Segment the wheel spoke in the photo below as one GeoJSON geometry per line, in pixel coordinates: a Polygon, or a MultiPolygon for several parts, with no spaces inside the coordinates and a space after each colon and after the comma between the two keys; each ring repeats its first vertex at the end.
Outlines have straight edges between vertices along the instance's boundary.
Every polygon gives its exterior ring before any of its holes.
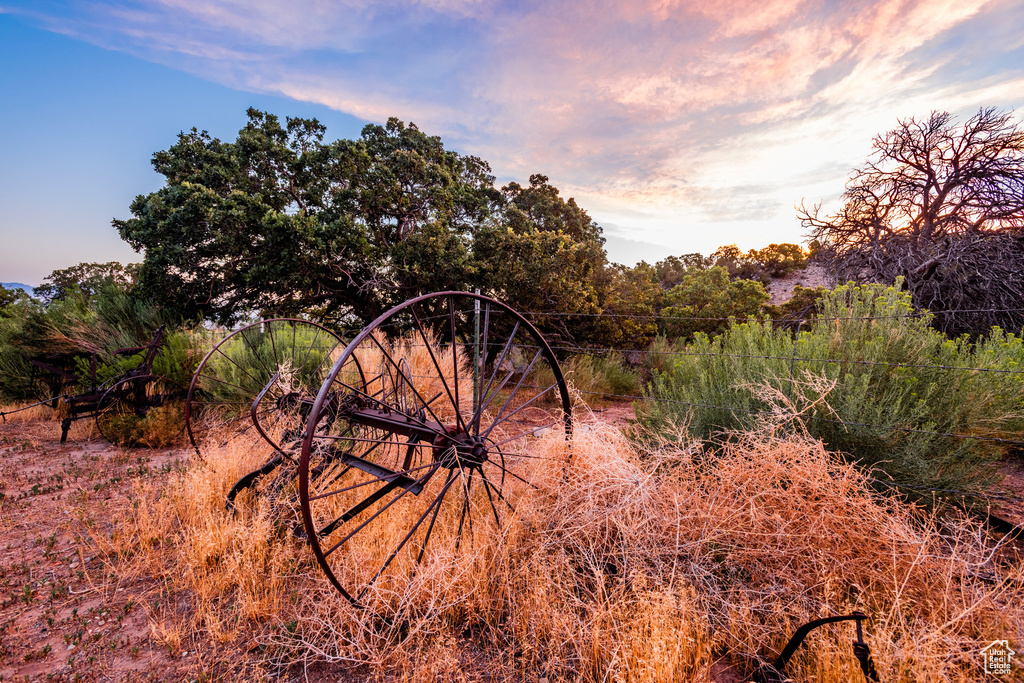
{"type": "MultiPolygon", "coordinates": [[[[490,487],[498,498],[508,506],[511,512],[516,512],[514,507],[501,492],[500,489],[491,482],[481,470],[481,477],[486,487],[490,487]]],[[[495,511],[496,519],[497,517],[497,512],[495,511]]]]}
{"type": "Polygon", "coordinates": [[[514,472],[499,464],[495,461],[491,460],[489,462],[500,469],[505,473],[517,479],[527,485],[537,490],[540,490],[538,486],[528,481],[514,472]]]}
{"type": "Polygon", "coordinates": [[[438,424],[443,424],[443,421],[437,416],[412,383],[402,372],[391,356],[380,342],[371,334],[370,339],[374,342],[388,360],[397,370],[409,384],[410,388],[438,424]]]}
{"type": "Polygon", "coordinates": [[[497,511],[490,489],[490,483],[486,478],[486,477],[481,470],[480,475],[482,479],[485,492],[487,496],[497,525],[499,529],[501,526],[500,517],[497,511]]]}
{"type": "Polygon", "coordinates": [[[460,467],[459,469],[461,482],[463,486],[464,498],[457,534],[455,549],[458,550],[461,543],[463,526],[468,514],[469,526],[469,532],[471,543],[473,535],[472,524],[472,514],[470,510],[470,492],[472,481],[472,477],[463,477],[464,469],[460,467]]]}
{"type": "Polygon", "coordinates": [[[449,309],[450,318],[451,340],[452,367],[453,371],[454,404],[457,420],[463,432],[467,432],[461,416],[461,406],[459,400],[459,383],[457,349],[458,346],[456,333],[455,308],[453,297],[449,296],[447,300],[449,309]]]}
{"type": "MultiPolygon", "coordinates": [[[[409,309],[422,339],[443,386],[449,397],[455,409],[458,422],[463,431],[467,431],[466,426],[463,422],[459,408],[458,399],[457,372],[455,376],[456,385],[454,398],[449,388],[444,374],[428,341],[423,327],[414,307],[409,309]]],[[[454,342],[453,345],[453,364],[457,364],[454,355],[454,342]]]]}
{"type": "Polygon", "coordinates": [[[309,347],[307,350],[302,362],[298,367],[305,367],[306,360],[308,359],[310,353],[314,347],[321,331],[321,328],[317,327],[317,330],[312,341],[311,342],[309,347]]]}
{"type": "MultiPolygon", "coordinates": [[[[409,493],[411,487],[405,489],[379,510],[334,545],[325,553],[325,557],[331,554],[340,547],[357,533],[381,515],[395,503],[409,493]]],[[[433,462],[434,467],[419,479],[416,480],[416,484],[422,484],[438,470],[442,465],[433,462]]],[[[390,483],[381,489],[382,491],[388,488],[391,484],[390,483]]],[[[342,519],[344,515],[333,522],[332,525],[342,519]]],[[[322,538],[328,534],[321,533],[322,538]]]]}
{"type": "MultiPolygon", "coordinates": [[[[434,510],[436,520],[436,511],[439,510],[444,497],[454,482],[455,471],[452,470],[441,492],[424,513],[419,518],[412,528],[369,581],[357,597],[357,600],[362,598],[366,592],[387,568],[412,537],[429,514],[434,510]]],[[[431,529],[433,526],[433,519],[431,523],[431,529]]]]}
{"type": "Polygon", "coordinates": [[[499,424],[508,420],[513,416],[531,405],[553,389],[558,386],[557,381],[518,407],[513,411],[503,418],[502,417],[505,409],[511,400],[511,396],[503,407],[495,421],[484,434],[484,438],[488,437],[493,429],[499,424]]]}
{"type": "MultiPolygon", "coordinates": [[[[548,429],[560,423],[556,421],[548,424],[532,428],[528,431],[519,434],[513,437],[507,438],[499,442],[494,442],[490,445],[497,447],[518,439],[535,434],[538,431],[542,429],[548,429]]],[[[513,454],[506,453],[506,455],[511,455],[513,454]]],[[[522,456],[526,458],[531,456],[522,456]]]]}
{"type": "MultiPolygon", "coordinates": [[[[481,402],[490,390],[494,380],[512,345],[519,328],[519,321],[515,322],[512,332],[507,340],[499,358],[496,362],[487,386],[481,394],[481,402]]],[[[476,424],[476,428],[475,435],[479,435],[479,421],[485,407],[477,409],[473,417],[476,424]]],[[[495,391],[492,395],[491,401],[486,402],[488,406],[493,399],[508,380],[514,373],[514,368],[510,371],[509,375],[495,391]]]]}
{"type": "Polygon", "coordinates": [[[247,331],[254,328],[250,327],[239,335],[244,343],[252,350],[253,358],[262,366],[269,376],[273,375],[274,371],[269,368],[264,361],[259,351],[258,347],[254,346],[250,339],[248,337],[247,331]]]}

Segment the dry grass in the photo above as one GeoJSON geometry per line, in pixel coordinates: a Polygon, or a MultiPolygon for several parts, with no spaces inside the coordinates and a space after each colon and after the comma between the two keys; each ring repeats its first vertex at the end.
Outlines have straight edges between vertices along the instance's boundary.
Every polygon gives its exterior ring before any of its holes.
{"type": "Polygon", "coordinates": [[[34,400],[0,405],[0,412],[5,413],[3,420],[7,422],[23,423],[50,420],[55,416],[55,411],[47,405],[37,405],[31,408],[23,409],[24,407],[36,402],[34,400]]]}
{"type": "MultiPolygon", "coordinates": [[[[242,495],[235,515],[223,508],[231,484],[270,456],[270,447],[252,435],[237,436],[164,478],[139,481],[111,533],[96,533],[92,538],[122,575],[160,578],[187,608],[151,613],[150,636],[174,652],[199,639],[247,649],[253,679],[290,666],[364,666],[381,679],[403,681],[467,680],[710,681],[720,659],[748,677],[761,662],[773,660],[797,626],[814,618],[860,610],[871,616],[866,631],[882,681],[970,681],[982,678],[978,650],[997,638],[1024,643],[1024,570],[1020,560],[967,517],[930,515],[872,491],[865,476],[803,434],[783,432],[770,423],[711,454],[694,445],[638,446],[613,427],[577,427],[570,445],[553,433],[530,443],[546,468],[529,473],[541,490],[523,490],[518,513],[501,527],[481,525],[472,545],[458,550],[439,533],[418,571],[406,580],[377,585],[364,600],[369,609],[357,610],[333,591],[292,529],[298,521],[293,498],[242,495]],[[569,448],[574,459],[566,470],[550,468],[569,448]]],[[[788,668],[795,681],[860,681],[849,623],[816,630],[788,668]]],[[[385,519],[374,535],[346,550],[345,562],[379,562],[395,543],[385,519]]],[[[411,375],[428,376],[432,361],[423,349],[397,342],[388,351],[408,361],[411,375]]],[[[382,358],[368,353],[359,359],[367,370],[378,372],[382,358]]]]}
{"type": "MultiPolygon", "coordinates": [[[[736,443],[714,459],[693,447],[640,454],[617,429],[593,428],[575,434],[573,465],[565,472],[537,472],[547,486],[521,503],[518,516],[488,538],[456,553],[450,544],[433,544],[424,565],[407,585],[376,590],[367,600],[371,608],[359,612],[333,592],[291,531],[295,518],[265,499],[250,500],[235,516],[223,510],[224,493],[246,466],[264,457],[255,441],[237,440],[157,486],[140,487],[106,548],[124,571],[160,575],[190,600],[190,618],[169,623],[154,617],[153,631],[168,643],[197,632],[217,641],[258,642],[268,667],[332,662],[369,663],[395,680],[474,679],[483,673],[511,680],[652,681],[711,680],[711,665],[722,656],[748,675],[762,658],[771,661],[800,622],[860,608],[870,615],[869,638],[882,681],[978,680],[978,650],[995,638],[1024,639],[1024,576],[1019,564],[999,562],[1000,548],[967,518],[933,519],[870,491],[863,476],[805,437],[779,437],[770,428],[736,443]]],[[[815,632],[789,669],[796,680],[856,681],[849,624],[815,632]]],[[[550,437],[536,442],[537,453],[549,455],[567,446],[550,437]]]]}

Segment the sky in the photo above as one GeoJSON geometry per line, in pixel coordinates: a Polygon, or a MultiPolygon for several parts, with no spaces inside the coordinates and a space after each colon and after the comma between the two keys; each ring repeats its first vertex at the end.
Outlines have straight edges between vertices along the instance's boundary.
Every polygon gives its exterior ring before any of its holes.
{"type": "Polygon", "coordinates": [[[327,127],[328,139],[357,137],[362,125],[395,116],[443,139],[447,147],[487,159],[501,184],[543,172],[565,197],[574,197],[604,229],[610,260],[628,264],[735,243],[744,249],[804,239],[794,207],[805,201],[835,208],[851,170],[869,156],[872,138],[905,119],[944,109],[964,120],[983,106],[1018,111],[1024,102],[1024,0],[886,0],[855,2],[764,0],[633,0],[584,2],[509,0],[0,0],[0,281],[39,284],[50,271],[84,261],[140,261],[109,224],[113,218],[128,218],[131,199],[162,186],[149,157],[174,143],[177,132],[195,127],[230,141],[244,124],[249,105],[283,116],[318,117],[327,127]]]}

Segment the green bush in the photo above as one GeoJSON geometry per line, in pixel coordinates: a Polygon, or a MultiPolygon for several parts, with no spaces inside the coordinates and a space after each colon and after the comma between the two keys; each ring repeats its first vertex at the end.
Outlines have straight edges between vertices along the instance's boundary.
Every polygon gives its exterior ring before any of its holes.
{"type": "Polygon", "coordinates": [[[767,320],[736,323],[714,340],[700,333],[690,345],[672,344],[667,371],[654,369],[647,390],[653,399],[637,409],[641,424],[656,432],[666,432],[684,424],[693,435],[708,440],[722,438],[728,431],[751,428],[766,411],[785,409],[790,399],[810,433],[861,466],[883,470],[899,484],[960,489],[988,484],[995,477],[992,465],[1005,448],[996,442],[938,435],[934,432],[1017,439],[1024,437],[1024,374],[976,371],[971,369],[1024,370],[1024,345],[1021,338],[995,328],[984,340],[950,339],[931,328],[930,314],[914,315],[910,297],[900,289],[896,287],[841,285],[820,300],[818,317],[806,322],[795,344],[791,331],[774,328],[767,320]]]}
{"type": "Polygon", "coordinates": [[[673,337],[689,337],[699,332],[714,334],[729,328],[729,318],[742,319],[759,313],[763,304],[770,299],[762,283],[752,280],[731,280],[725,267],[716,266],[684,275],[680,283],[667,292],[668,305],[661,310],[663,333],[673,337]]]}
{"type": "Polygon", "coordinates": [[[174,327],[174,322],[159,309],[117,286],[110,284],[91,294],[72,288],[45,307],[31,300],[23,300],[0,307],[0,401],[39,399],[66,391],[77,392],[92,387],[93,360],[91,355],[96,354],[96,383],[100,384],[137,366],[142,359],[142,354],[115,354],[118,349],[145,346],[150,342],[156,329],[163,325],[169,330],[165,335],[163,348],[154,361],[153,372],[186,387],[205,341],[191,330],[174,327]],[[78,377],[76,382],[67,383],[41,373],[32,373],[31,359],[40,359],[49,364],[59,366],[78,377]]]}

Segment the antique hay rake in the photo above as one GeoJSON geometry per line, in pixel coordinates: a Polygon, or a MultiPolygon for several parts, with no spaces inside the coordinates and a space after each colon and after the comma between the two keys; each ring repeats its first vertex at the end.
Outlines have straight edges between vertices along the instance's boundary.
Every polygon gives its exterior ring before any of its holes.
{"type": "Polygon", "coordinates": [[[118,349],[112,353],[114,357],[139,356],[139,361],[134,367],[103,382],[97,380],[97,353],[88,354],[90,371],[89,378],[90,387],[78,393],[71,393],[67,390],[81,380],[74,372],[75,359],[87,354],[67,354],[31,360],[33,378],[45,383],[55,395],[32,404],[0,414],[4,417],[40,405],[46,405],[56,410],[64,406],[64,415],[61,421],[61,445],[66,442],[71,424],[81,419],[94,418],[100,435],[109,442],[125,446],[138,445],[141,424],[152,410],[183,401],[186,397],[186,391],[171,379],[153,373],[153,364],[158,354],[164,346],[165,328],[161,326],[145,346],[118,349]]]}
{"type": "Polygon", "coordinates": [[[553,352],[536,328],[507,305],[488,297],[464,292],[441,292],[415,298],[387,311],[345,345],[339,335],[320,325],[299,319],[270,319],[238,330],[212,348],[193,377],[186,403],[186,425],[191,442],[199,456],[243,432],[256,433],[273,449],[268,459],[238,480],[228,493],[227,506],[232,509],[242,492],[269,493],[281,504],[298,508],[302,526],[296,525],[331,584],[352,603],[359,606],[372,585],[386,591],[406,584],[423,560],[429,543],[457,547],[499,526],[526,490],[535,487],[538,468],[549,464],[560,470],[566,466],[564,454],[549,457],[529,452],[528,439],[551,430],[569,437],[572,426],[569,392],[553,352]]]}

